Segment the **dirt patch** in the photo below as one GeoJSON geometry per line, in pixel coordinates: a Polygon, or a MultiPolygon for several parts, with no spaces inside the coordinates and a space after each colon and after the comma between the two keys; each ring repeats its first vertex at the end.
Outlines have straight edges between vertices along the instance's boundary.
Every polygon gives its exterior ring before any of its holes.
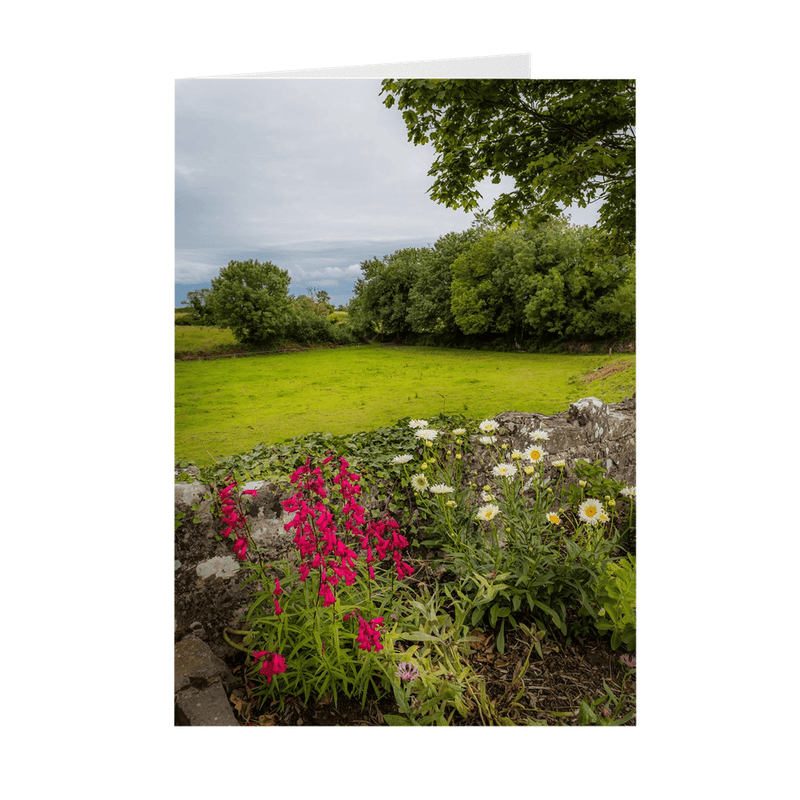
{"type": "Polygon", "coordinates": [[[614,362],[616,363],[606,365],[595,371],[583,377],[583,382],[588,383],[600,379],[605,378],[625,370],[631,366],[631,362],[614,362]]]}

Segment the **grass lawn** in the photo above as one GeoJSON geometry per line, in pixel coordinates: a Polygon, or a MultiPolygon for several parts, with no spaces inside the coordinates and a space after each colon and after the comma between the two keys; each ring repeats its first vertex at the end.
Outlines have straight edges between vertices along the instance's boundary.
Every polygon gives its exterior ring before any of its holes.
{"type": "MultiPolygon", "coordinates": [[[[215,457],[247,452],[260,442],[275,443],[306,433],[321,432],[344,434],[390,425],[405,417],[424,418],[439,413],[462,414],[469,418],[492,417],[506,410],[552,414],[566,410],[570,402],[590,395],[614,403],[635,393],[635,354],[573,355],[524,354],[372,345],[207,361],[175,361],[175,456],[206,466],[215,457]],[[583,378],[599,368],[625,363],[627,367],[603,377],[584,384],[583,378]]],[[[177,337],[194,329],[176,327],[177,337]]]]}

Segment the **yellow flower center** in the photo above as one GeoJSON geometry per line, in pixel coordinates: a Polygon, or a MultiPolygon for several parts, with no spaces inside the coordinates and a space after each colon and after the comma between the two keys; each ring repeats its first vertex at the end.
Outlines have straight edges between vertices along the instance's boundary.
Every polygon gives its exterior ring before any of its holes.
{"type": "Polygon", "coordinates": [[[591,518],[592,517],[597,513],[597,508],[592,506],[588,506],[587,508],[586,506],[585,512],[586,516],[591,518]]]}

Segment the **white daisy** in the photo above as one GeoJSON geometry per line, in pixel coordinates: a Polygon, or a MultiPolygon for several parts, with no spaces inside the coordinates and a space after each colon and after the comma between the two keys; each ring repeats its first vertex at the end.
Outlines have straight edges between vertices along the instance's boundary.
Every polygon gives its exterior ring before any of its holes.
{"type": "Polygon", "coordinates": [[[488,433],[496,430],[499,428],[499,424],[493,420],[486,419],[479,424],[479,429],[485,433],[488,433]]]}
{"type": "Polygon", "coordinates": [[[517,473],[517,469],[514,465],[506,463],[502,463],[492,468],[492,472],[496,477],[513,478],[517,473]]]}
{"type": "Polygon", "coordinates": [[[554,512],[547,512],[546,516],[546,520],[550,523],[554,525],[559,525],[561,521],[559,516],[554,512]]]}
{"type": "Polygon", "coordinates": [[[578,510],[579,516],[582,521],[592,525],[596,525],[604,511],[602,504],[594,498],[589,498],[581,503],[578,510]]]}
{"type": "Polygon", "coordinates": [[[490,502],[494,499],[493,495],[489,492],[484,490],[481,494],[481,498],[484,503],[486,503],[490,502]]]}
{"type": "Polygon", "coordinates": [[[409,427],[414,428],[428,428],[428,421],[422,420],[412,419],[409,423],[409,427]]]}
{"type": "Polygon", "coordinates": [[[635,497],[636,491],[635,487],[625,486],[620,492],[621,495],[627,497],[635,497]]]}
{"type": "Polygon", "coordinates": [[[543,430],[538,430],[531,433],[531,438],[535,441],[541,441],[549,439],[549,433],[543,430]]]}
{"type": "Polygon", "coordinates": [[[562,459],[560,460],[554,461],[552,462],[552,466],[559,468],[564,468],[566,465],[566,461],[562,459]]]}
{"type": "Polygon", "coordinates": [[[407,463],[412,460],[413,456],[408,454],[402,454],[395,457],[392,461],[392,463],[397,464],[403,464],[407,463]]]}
{"type": "Polygon", "coordinates": [[[428,481],[424,474],[416,474],[411,476],[411,485],[414,490],[418,492],[425,491],[428,487],[428,481]]]}
{"type": "Polygon", "coordinates": [[[528,449],[525,453],[525,458],[535,463],[540,463],[547,452],[542,449],[543,448],[537,446],[533,446],[528,449]]]}
{"type": "Polygon", "coordinates": [[[438,430],[430,429],[420,429],[415,432],[415,437],[428,441],[432,441],[436,439],[438,435],[438,430]]]}
{"type": "Polygon", "coordinates": [[[496,436],[483,436],[479,438],[480,443],[484,445],[488,445],[493,444],[496,440],[496,436]]]}
{"type": "Polygon", "coordinates": [[[522,452],[516,449],[511,452],[510,456],[512,460],[519,460],[523,458],[524,456],[522,452]]]}
{"type": "Polygon", "coordinates": [[[500,510],[498,506],[493,504],[488,504],[481,507],[476,514],[476,519],[480,521],[489,521],[499,514],[500,510]]]}
{"type": "Polygon", "coordinates": [[[453,435],[460,436],[464,435],[466,433],[466,429],[462,428],[457,428],[452,431],[453,435]]]}
{"type": "Polygon", "coordinates": [[[437,494],[446,494],[454,492],[454,488],[448,486],[444,484],[438,484],[430,487],[430,492],[437,494]]]}

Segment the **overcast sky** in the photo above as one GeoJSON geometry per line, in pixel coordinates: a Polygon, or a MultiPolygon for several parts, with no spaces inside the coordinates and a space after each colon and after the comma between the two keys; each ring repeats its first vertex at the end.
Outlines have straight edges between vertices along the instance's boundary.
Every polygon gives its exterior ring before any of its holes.
{"type": "MultiPolygon", "coordinates": [[[[189,290],[206,286],[230,260],[269,260],[291,274],[290,294],[304,294],[309,287],[326,290],[335,304],[347,304],[362,261],[387,255],[401,248],[432,245],[441,235],[470,228],[474,214],[447,208],[432,201],[427,193],[433,181],[427,174],[436,156],[432,147],[411,145],[400,111],[383,106],[379,79],[262,79],[176,80],[176,264],[176,308],[189,290]]],[[[487,180],[481,188],[487,210],[498,194],[514,185],[506,179],[497,186],[487,180]]],[[[589,210],[574,209],[573,222],[593,224],[597,216],[589,210]]]]}

